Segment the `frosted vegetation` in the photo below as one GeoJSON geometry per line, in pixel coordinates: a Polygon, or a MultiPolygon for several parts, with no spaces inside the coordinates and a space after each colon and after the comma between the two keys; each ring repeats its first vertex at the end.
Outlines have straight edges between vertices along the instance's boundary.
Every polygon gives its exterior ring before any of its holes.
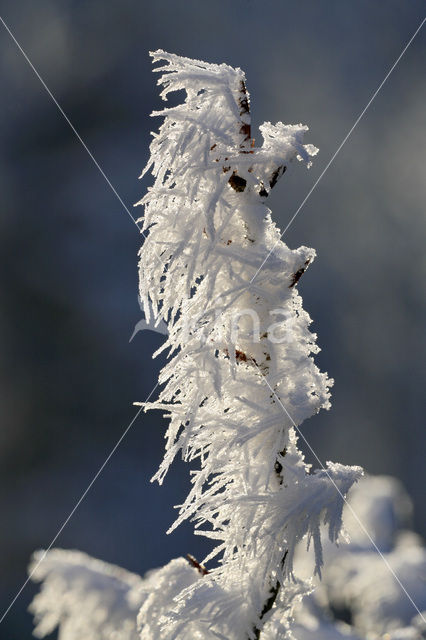
{"type": "MultiPolygon", "coordinates": [[[[312,593],[297,604],[303,582],[286,583],[284,589],[294,598],[292,619],[288,621],[288,613],[279,606],[274,607],[260,636],[261,640],[281,640],[291,638],[298,640],[419,640],[426,637],[426,626],[409,601],[373,545],[375,543],[425,617],[426,613],[426,551],[420,538],[409,529],[412,506],[409,498],[396,480],[388,477],[366,477],[349,493],[349,502],[370,534],[371,540],[345,506],[343,520],[350,542],[343,542],[338,546],[326,542],[324,550],[325,561],[322,579],[310,579],[315,560],[312,554],[307,553],[304,541],[298,544],[295,559],[296,574],[311,582],[312,593]]],[[[143,578],[75,551],[55,550],[49,552],[32,577],[44,585],[31,606],[37,623],[35,635],[43,637],[59,626],[62,640],[138,640],[141,628],[152,635],[141,636],[161,638],[162,615],[173,606],[173,600],[182,590],[203,580],[201,574],[183,558],[173,560],[164,568],[152,571],[143,578]]],[[[208,637],[195,622],[177,637],[201,639],[208,637]]],[[[39,551],[34,557],[30,570],[40,561],[39,551]]]]}
{"type": "MultiPolygon", "coordinates": [[[[412,507],[410,499],[398,481],[389,477],[380,476],[363,479],[350,492],[349,503],[359,520],[345,507],[343,520],[350,542],[343,543],[339,546],[325,544],[324,555],[325,560],[322,581],[315,580],[313,593],[305,599],[295,615],[294,635],[298,640],[331,639],[345,637],[361,639],[380,638],[387,640],[419,640],[426,637],[426,550],[420,537],[410,530],[412,507]],[[416,611],[406,594],[411,597],[421,614],[416,611]],[[340,618],[341,622],[330,625],[334,616],[340,618]],[[396,575],[403,586],[396,582],[396,575]],[[352,625],[351,629],[343,620],[352,625]],[[359,525],[360,520],[365,528],[359,525]]],[[[301,576],[310,576],[314,560],[299,547],[296,560],[297,573],[301,576]]]]}
{"type": "MultiPolygon", "coordinates": [[[[145,405],[145,409],[160,409],[169,420],[165,456],[155,477],[161,484],[176,454],[193,463],[191,473],[192,486],[170,531],[187,518],[195,523],[195,532],[214,541],[212,550],[202,564],[191,558],[179,558],[142,578],[74,552],[52,550],[35,569],[33,578],[44,583],[32,606],[38,624],[36,631],[40,637],[59,625],[62,640],[129,640],[215,639],[232,640],[271,640],[277,638],[339,638],[347,632],[326,619],[312,592],[312,574],[319,575],[323,564],[322,528],[331,543],[338,541],[344,497],[362,473],[361,469],[328,462],[325,468],[312,472],[298,447],[297,427],[322,408],[328,409],[332,381],[316,367],[312,356],[319,351],[296,286],[316,253],[305,246],[291,251],[282,241],[265,203],[270,191],[294,159],[310,164],[318,149],[303,141],[307,126],[264,123],[260,128],[264,144],[256,147],[251,135],[249,97],[243,72],[225,65],[213,65],[158,51],[153,54],[163,98],[171,92],[185,91],[183,103],[152,114],[165,119],[151,144],[151,156],[144,173],[151,170],[155,181],[139,204],[144,205],[143,228],[146,237],[140,256],[140,295],[147,323],[166,323],[167,337],[161,350],[168,350],[168,362],[159,375],[162,388],[157,401],[145,405]],[[294,570],[295,550],[300,547],[308,558],[307,545],[313,549],[313,566],[303,581],[294,570]]],[[[341,578],[346,589],[336,587],[346,606],[361,607],[347,577],[341,578]]],[[[357,629],[364,629],[354,614],[357,629]]]]}

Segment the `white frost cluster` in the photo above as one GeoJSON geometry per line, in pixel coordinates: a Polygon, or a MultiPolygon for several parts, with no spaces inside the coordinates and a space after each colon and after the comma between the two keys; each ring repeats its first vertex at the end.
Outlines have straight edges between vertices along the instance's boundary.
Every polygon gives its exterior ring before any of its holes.
{"type": "Polygon", "coordinates": [[[29,569],[32,580],[43,583],[40,593],[34,598],[30,608],[35,617],[36,627],[33,634],[38,637],[44,637],[59,627],[61,640],[138,640],[136,625],[136,617],[142,602],[141,592],[142,578],[120,568],[90,557],[80,552],[55,549],[46,554],[41,551],[34,554],[29,569]]]}
{"type": "MultiPolygon", "coordinates": [[[[326,545],[323,578],[316,586],[313,595],[304,600],[303,605],[296,614],[295,634],[298,640],[318,640],[317,631],[309,632],[307,612],[314,609],[325,618],[333,613],[351,624],[351,634],[358,638],[397,640],[419,640],[426,637],[426,550],[421,539],[408,528],[412,507],[411,502],[398,480],[385,476],[364,478],[350,493],[349,504],[352,509],[345,507],[343,522],[351,541],[338,546],[326,545]]],[[[300,576],[311,575],[313,558],[309,559],[304,549],[300,548],[296,555],[296,570],[300,576]]]]}
{"type": "MultiPolygon", "coordinates": [[[[342,499],[362,470],[329,463],[327,469],[311,474],[298,448],[295,427],[323,407],[328,409],[330,380],[316,366],[311,355],[319,351],[295,284],[316,254],[305,246],[293,251],[282,242],[264,200],[294,157],[308,162],[317,149],[302,142],[307,126],[265,123],[260,129],[265,143],[256,148],[251,137],[249,100],[243,71],[224,65],[207,64],[158,51],[153,54],[154,61],[164,60],[159,81],[164,99],[173,91],[185,89],[184,103],[152,114],[166,118],[151,143],[151,157],[143,173],[151,169],[156,181],[139,204],[144,205],[144,232],[148,234],[140,255],[140,294],[147,318],[153,309],[155,322],[166,321],[170,334],[162,349],[169,349],[169,362],[159,376],[164,387],[158,400],[148,406],[163,410],[170,419],[165,457],[155,478],[161,482],[179,450],[187,461],[198,460],[198,469],[192,471],[192,488],[172,529],[185,519],[193,519],[197,532],[217,542],[206,562],[219,555],[219,565],[180,598],[179,621],[184,624],[207,619],[213,637],[255,638],[264,623],[262,611],[273,590],[291,576],[294,547],[305,536],[313,540],[319,570],[321,562],[320,521],[328,522],[330,539],[336,541],[341,522],[342,499]],[[253,327],[256,320],[259,339],[255,341],[253,327]],[[238,316],[238,333],[232,332],[238,316]]],[[[164,621],[161,638],[173,638],[171,618],[164,621]]]]}
{"type": "MultiPolygon", "coordinates": [[[[329,404],[331,380],[317,369],[312,356],[319,351],[296,284],[316,254],[306,246],[292,251],[282,241],[264,201],[294,158],[309,164],[318,149],[302,142],[307,126],[264,123],[260,128],[264,142],[256,147],[251,136],[249,97],[243,72],[225,65],[214,65],[158,51],[152,54],[155,62],[164,61],[159,81],[165,101],[171,91],[185,91],[183,103],[152,114],[165,118],[158,132],[153,134],[150,159],[144,173],[151,169],[156,181],[139,204],[144,205],[143,230],[146,237],[140,256],[140,291],[147,322],[166,323],[169,335],[161,350],[168,350],[169,360],[159,376],[163,388],[157,401],[144,407],[162,410],[170,420],[164,459],[155,477],[160,483],[178,452],[188,461],[196,461],[191,489],[172,528],[187,518],[195,522],[196,532],[213,540],[216,545],[204,562],[216,559],[216,565],[207,572],[198,571],[182,558],[151,574],[130,599],[123,608],[139,605],[138,625],[141,640],[246,640],[291,638],[291,615],[294,604],[310,591],[309,583],[301,583],[293,575],[294,547],[303,540],[314,547],[316,573],[322,566],[320,526],[326,524],[330,540],[335,542],[339,534],[344,496],[362,473],[361,469],[328,462],[326,468],[312,473],[297,445],[297,425],[329,404]]],[[[81,598],[77,583],[66,582],[58,607],[67,614],[50,613],[49,595],[33,607],[41,620],[47,611],[63,628],[63,615],[73,615],[67,604],[66,586],[81,598]]],[[[63,574],[53,569],[46,572],[46,588],[63,574]]],[[[115,626],[94,638],[115,640],[115,626]]],[[[63,640],[93,638],[87,633],[62,635],[63,640]]],[[[105,611],[101,594],[94,588],[94,600],[105,611]]],[[[90,590],[90,580],[83,580],[81,588],[90,590]]],[[[133,628],[120,639],[133,638],[133,628]]]]}
{"type": "MultiPolygon", "coordinates": [[[[260,634],[262,640],[420,640],[426,636],[426,550],[417,536],[406,529],[411,509],[410,500],[396,480],[388,477],[368,477],[358,484],[349,497],[349,502],[374,542],[423,614],[419,615],[366,534],[348,508],[344,509],[343,524],[352,542],[325,546],[325,563],[322,581],[310,587],[300,580],[290,581],[281,589],[274,607],[260,634]]],[[[50,551],[34,573],[33,579],[43,582],[42,590],[31,606],[38,624],[35,634],[40,637],[48,634],[58,625],[61,640],[137,640],[141,630],[143,640],[156,640],[163,637],[163,626],[166,618],[170,637],[199,640],[222,637],[209,629],[210,622],[218,616],[229,622],[239,612],[234,612],[235,599],[222,599],[218,612],[212,607],[208,620],[183,620],[180,613],[186,591],[197,584],[203,585],[205,578],[183,558],[175,559],[161,569],[151,571],[143,578],[75,551],[56,550],[50,551]]],[[[300,544],[296,554],[296,572],[306,578],[311,575],[313,559],[307,555],[305,546],[300,544]]],[[[30,571],[39,563],[42,555],[39,551],[34,557],[30,571]]],[[[238,618],[231,623],[238,627],[238,618]]]]}

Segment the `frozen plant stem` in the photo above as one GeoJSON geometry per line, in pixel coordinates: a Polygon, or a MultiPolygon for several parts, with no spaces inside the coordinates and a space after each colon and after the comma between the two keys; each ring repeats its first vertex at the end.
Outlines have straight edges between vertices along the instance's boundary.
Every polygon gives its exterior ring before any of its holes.
{"type": "MultiPolygon", "coordinates": [[[[155,322],[166,321],[170,335],[161,350],[168,349],[169,361],[158,378],[164,387],[157,401],[145,406],[162,410],[170,418],[165,457],[155,478],[160,484],[179,450],[186,461],[198,460],[199,468],[191,472],[192,487],[171,530],[186,518],[195,522],[196,533],[216,541],[216,546],[203,562],[218,558],[219,562],[191,586],[177,595],[172,612],[164,615],[156,631],[164,639],[174,638],[196,625],[209,638],[257,639],[277,610],[285,627],[295,600],[309,588],[293,581],[293,549],[304,536],[315,545],[317,572],[322,565],[320,523],[328,524],[330,540],[337,540],[341,523],[342,498],[335,486],[345,495],[362,470],[328,462],[328,469],[311,472],[297,446],[297,437],[290,415],[297,425],[322,408],[329,408],[329,388],[332,383],[315,365],[312,356],[319,350],[309,329],[310,321],[297,290],[298,281],[316,255],[306,246],[292,251],[282,242],[264,201],[294,158],[309,164],[318,149],[302,142],[307,126],[264,123],[260,128],[264,142],[256,148],[250,125],[250,102],[243,71],[224,65],[214,65],[158,51],[150,55],[159,63],[161,97],[166,100],[169,93],[184,89],[186,96],[181,104],[152,114],[165,118],[151,145],[151,156],[144,173],[151,169],[156,181],[139,204],[144,205],[143,230],[148,235],[140,254],[140,296],[148,319],[152,311],[155,322]],[[273,246],[274,252],[253,281],[253,278],[273,246]],[[159,250],[164,266],[152,259],[159,250]]],[[[143,640],[155,637],[140,618],[143,640]]]]}
{"type": "Polygon", "coordinates": [[[201,563],[191,556],[172,560],[164,567],[140,577],[77,552],[51,550],[45,557],[36,554],[30,576],[44,584],[31,605],[37,624],[35,632],[40,638],[59,626],[61,640],[291,640],[293,606],[312,589],[294,575],[293,560],[295,548],[303,539],[315,549],[315,572],[320,573],[322,562],[320,525],[327,525],[330,541],[338,540],[344,498],[363,470],[329,462],[327,468],[312,472],[297,444],[296,426],[323,408],[328,409],[332,381],[316,367],[312,356],[319,351],[296,285],[315,257],[315,251],[304,246],[292,251],[282,241],[265,203],[268,195],[294,159],[310,164],[318,149],[302,142],[307,126],[264,123],[260,128],[264,144],[255,147],[250,124],[250,102],[243,71],[224,65],[208,64],[159,51],[152,53],[165,101],[170,92],[185,90],[183,103],[153,114],[165,118],[150,146],[151,156],[144,173],[151,170],[155,181],[139,204],[144,205],[143,229],[146,239],[140,253],[140,294],[147,322],[167,324],[168,336],[160,352],[168,349],[168,361],[158,377],[163,389],[155,402],[144,404],[145,409],[160,409],[169,419],[164,458],[154,478],[161,483],[177,453],[196,466],[191,472],[192,486],[170,531],[186,519],[195,522],[195,532],[214,541],[213,549],[201,563]]]}

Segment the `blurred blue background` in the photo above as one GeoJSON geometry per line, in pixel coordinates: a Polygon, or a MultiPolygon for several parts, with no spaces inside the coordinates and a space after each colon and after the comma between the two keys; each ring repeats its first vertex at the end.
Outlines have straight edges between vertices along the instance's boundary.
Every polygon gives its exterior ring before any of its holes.
{"type": "MultiPolygon", "coordinates": [[[[143,331],[129,344],[134,325],[141,317],[137,299],[137,257],[141,236],[3,27],[0,31],[1,243],[0,369],[2,417],[0,435],[1,578],[0,599],[2,612],[25,580],[27,560],[34,549],[47,546],[135,413],[132,401],[144,400],[154,385],[162,362],[150,358],[163,336],[143,331]]],[[[2,16],[129,208],[141,197],[151,180],[136,180],[147,159],[150,133],[160,122],[149,118],[152,109],[162,108],[147,51],[160,48],[186,56],[243,67],[252,99],[253,132],[263,120],[309,124],[307,140],[321,149],[311,171],[298,164],[282,180],[269,199],[274,218],[283,229],[424,16],[425,2],[304,0],[163,1],[2,1],[2,16]]],[[[398,476],[415,501],[415,529],[426,534],[424,432],[422,428],[425,346],[424,160],[426,151],[425,26],[284,237],[289,246],[313,245],[319,256],[299,285],[323,350],[316,361],[336,379],[332,408],[303,424],[303,432],[322,461],[331,460],[361,465],[370,472],[398,476]]],[[[77,549],[141,573],[188,551],[201,558],[207,545],[186,526],[167,537],[165,532],[186,492],[188,469],[177,463],[162,488],[148,483],[161,458],[166,424],[159,413],[140,416],[55,545],[77,549]]],[[[31,618],[25,611],[36,589],[29,584],[2,624],[1,637],[18,639],[31,636],[31,618]]]]}

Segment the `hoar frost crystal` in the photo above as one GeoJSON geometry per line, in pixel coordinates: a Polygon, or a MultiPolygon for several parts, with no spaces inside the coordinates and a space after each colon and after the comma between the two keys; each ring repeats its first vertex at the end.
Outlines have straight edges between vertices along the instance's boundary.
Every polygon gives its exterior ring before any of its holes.
{"type": "MultiPolygon", "coordinates": [[[[292,251],[285,245],[265,203],[269,193],[294,159],[310,163],[318,149],[302,142],[307,126],[264,123],[260,128],[264,143],[257,148],[251,136],[249,96],[243,71],[224,65],[209,64],[158,51],[150,55],[164,64],[157,69],[164,100],[170,92],[185,90],[184,103],[152,114],[165,118],[158,132],[153,134],[150,159],[144,173],[151,169],[156,181],[139,204],[144,205],[143,230],[146,237],[140,255],[140,294],[147,321],[166,322],[169,335],[161,350],[168,349],[169,361],[159,375],[163,388],[157,401],[145,405],[146,409],[160,409],[170,418],[165,455],[155,479],[161,483],[176,453],[199,467],[191,471],[192,487],[171,530],[187,518],[195,522],[196,532],[216,542],[205,563],[217,560],[207,571],[196,560],[177,559],[135,584],[133,574],[122,573],[120,598],[114,594],[114,579],[90,600],[106,612],[99,624],[93,619],[65,634],[63,621],[79,614],[72,609],[75,567],[81,565],[81,556],[73,552],[51,551],[33,576],[46,582],[33,604],[40,634],[60,623],[64,640],[109,638],[153,640],[191,639],[262,640],[291,637],[291,613],[293,607],[311,588],[292,574],[295,546],[305,537],[315,548],[317,573],[322,563],[320,524],[326,524],[332,542],[339,536],[344,495],[363,472],[360,468],[331,463],[312,474],[297,446],[297,425],[329,404],[331,380],[315,366],[312,355],[319,352],[297,289],[298,281],[316,254],[306,246],[292,251]],[[66,586],[54,607],[45,592],[59,575],[66,586]],[[114,623],[121,618],[115,610],[118,601],[134,627],[114,623]]],[[[82,571],[90,584],[90,562],[99,563],[91,558],[82,571]]]]}

